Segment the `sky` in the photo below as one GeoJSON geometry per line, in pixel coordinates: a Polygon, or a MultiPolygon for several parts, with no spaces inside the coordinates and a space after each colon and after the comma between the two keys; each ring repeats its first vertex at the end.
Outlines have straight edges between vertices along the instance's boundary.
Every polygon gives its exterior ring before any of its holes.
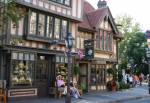
{"type": "MultiPolygon", "coordinates": [[[[118,15],[121,15],[126,14],[132,17],[135,22],[139,23],[141,28],[143,31],[150,30],[150,7],[149,9],[150,5],[150,0],[106,0],[111,12],[114,18],[118,15]]],[[[97,8],[97,4],[99,0],[85,0],[87,1],[95,8],[97,8]]]]}

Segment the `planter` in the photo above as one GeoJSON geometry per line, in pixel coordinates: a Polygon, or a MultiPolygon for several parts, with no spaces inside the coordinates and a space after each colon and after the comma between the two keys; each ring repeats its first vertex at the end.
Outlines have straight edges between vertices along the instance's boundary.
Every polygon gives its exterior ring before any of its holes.
{"type": "Polygon", "coordinates": [[[116,91],[118,86],[117,85],[116,81],[111,80],[113,81],[108,81],[106,86],[108,91],[116,91]]]}

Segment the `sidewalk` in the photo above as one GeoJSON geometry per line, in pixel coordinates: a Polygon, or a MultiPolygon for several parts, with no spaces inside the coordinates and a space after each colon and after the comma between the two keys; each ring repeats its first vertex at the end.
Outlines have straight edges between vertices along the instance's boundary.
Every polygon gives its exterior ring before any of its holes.
{"type": "MultiPolygon", "coordinates": [[[[122,91],[115,92],[111,92],[99,93],[100,92],[94,93],[88,93],[83,96],[83,99],[76,99],[72,98],[72,103],[103,103],[116,102],[128,100],[132,99],[136,99],[150,97],[150,95],[148,93],[148,88],[147,84],[142,85],[144,86],[140,86],[126,90],[122,91]]],[[[7,103],[65,103],[65,98],[60,99],[46,98],[40,98],[42,99],[37,98],[39,99],[34,99],[16,101],[10,101],[7,103]]]]}

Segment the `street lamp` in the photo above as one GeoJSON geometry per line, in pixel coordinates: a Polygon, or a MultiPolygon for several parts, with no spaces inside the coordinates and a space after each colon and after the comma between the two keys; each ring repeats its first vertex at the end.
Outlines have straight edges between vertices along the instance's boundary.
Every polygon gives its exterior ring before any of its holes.
{"type": "Polygon", "coordinates": [[[67,93],[65,101],[65,103],[71,103],[70,89],[70,84],[71,70],[71,50],[73,46],[73,42],[74,38],[73,38],[71,33],[67,33],[66,37],[65,38],[66,47],[68,50],[67,54],[68,60],[68,68],[67,81],[67,93]]]}
{"type": "Polygon", "coordinates": [[[146,55],[148,60],[148,64],[149,74],[149,82],[148,80],[149,93],[150,95],[150,48],[147,48],[146,51],[146,55]]]}

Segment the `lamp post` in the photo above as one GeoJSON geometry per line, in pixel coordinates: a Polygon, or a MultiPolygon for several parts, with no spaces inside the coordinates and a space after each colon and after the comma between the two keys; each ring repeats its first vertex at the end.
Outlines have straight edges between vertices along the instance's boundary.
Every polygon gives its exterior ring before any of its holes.
{"type": "Polygon", "coordinates": [[[150,93],[150,48],[147,48],[146,55],[148,60],[148,64],[149,76],[148,85],[149,91],[149,95],[150,93]]]}
{"type": "Polygon", "coordinates": [[[67,54],[68,60],[68,68],[67,81],[67,93],[65,101],[65,103],[71,103],[70,89],[70,84],[71,70],[71,50],[73,46],[73,42],[74,38],[73,38],[71,33],[67,33],[66,37],[65,38],[66,47],[68,50],[67,54]]]}

